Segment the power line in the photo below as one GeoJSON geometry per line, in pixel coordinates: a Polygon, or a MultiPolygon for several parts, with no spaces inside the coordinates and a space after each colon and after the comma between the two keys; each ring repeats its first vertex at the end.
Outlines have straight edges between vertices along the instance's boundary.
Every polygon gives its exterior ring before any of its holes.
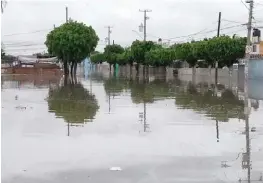
{"type": "MultiPolygon", "coordinates": [[[[243,29],[239,29],[234,31],[224,33],[224,32],[221,34],[225,35],[237,33],[245,30],[247,28],[241,28],[243,29]]],[[[179,43],[184,43],[188,42],[188,39],[183,40],[173,41],[169,42],[172,44],[179,43]]],[[[202,37],[204,36],[198,38],[194,38],[195,41],[202,40],[207,37],[202,37]]]]}
{"type": "Polygon", "coordinates": [[[243,0],[240,0],[243,5],[245,6],[248,11],[249,9],[245,3],[244,4],[243,0]]]}
{"type": "Polygon", "coordinates": [[[6,51],[12,51],[15,50],[13,51],[20,50],[31,50],[44,49],[48,49],[45,47],[42,47],[38,48],[18,48],[6,49],[6,51]]]}
{"type": "Polygon", "coordinates": [[[226,19],[222,19],[222,21],[230,22],[231,23],[235,23],[242,24],[244,22],[240,22],[226,19]]]}
{"type": "Polygon", "coordinates": [[[3,35],[4,37],[13,36],[19,35],[30,34],[41,32],[47,31],[51,31],[53,29],[42,29],[44,30],[39,30],[30,32],[18,33],[11,34],[3,35]]]}
{"type": "Polygon", "coordinates": [[[17,47],[24,47],[37,46],[45,46],[43,43],[39,44],[35,43],[37,44],[24,44],[10,45],[6,45],[6,44],[4,45],[8,48],[12,47],[10,48],[17,47]]]}
{"type": "Polygon", "coordinates": [[[239,33],[237,32],[245,31],[247,29],[245,28],[241,29],[239,29],[234,31],[222,33],[226,35],[228,34],[239,33]]]}
{"type": "MultiPolygon", "coordinates": [[[[199,32],[187,35],[181,36],[170,38],[167,39],[175,39],[187,37],[196,35],[205,34],[217,31],[217,29],[213,29],[215,30],[206,31],[206,32],[199,31],[199,32]]],[[[221,30],[225,30],[230,29],[236,27],[244,26],[244,24],[239,24],[241,25],[236,25],[223,28],[219,29],[221,30]]]]}

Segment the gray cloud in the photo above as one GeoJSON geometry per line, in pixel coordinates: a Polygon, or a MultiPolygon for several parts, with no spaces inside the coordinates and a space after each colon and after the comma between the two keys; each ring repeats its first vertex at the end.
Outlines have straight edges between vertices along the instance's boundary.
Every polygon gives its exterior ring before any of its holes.
{"type": "MultiPolygon", "coordinates": [[[[58,26],[65,22],[65,6],[69,7],[69,15],[72,19],[80,21],[93,26],[101,40],[98,46],[97,50],[103,50],[105,44],[103,40],[107,37],[107,32],[106,25],[114,26],[111,35],[115,42],[124,46],[129,45],[135,39],[142,39],[131,30],[138,30],[138,26],[143,20],[143,13],[139,13],[139,9],[147,8],[153,11],[147,14],[150,18],[147,22],[148,39],[156,41],[158,37],[165,38],[172,38],[197,32],[201,30],[205,32],[216,29],[217,23],[218,12],[222,11],[222,19],[245,23],[247,20],[248,9],[238,0],[108,0],[86,1],[82,0],[74,1],[65,1],[59,0],[55,1],[47,0],[22,1],[10,0],[2,17],[2,40],[5,44],[6,50],[11,53],[20,54],[31,53],[44,50],[45,48],[44,43],[46,35],[53,27],[54,24],[58,26]],[[20,35],[6,36],[17,33],[29,33],[20,35]],[[44,30],[41,32],[34,32],[38,30],[44,30]],[[27,43],[30,46],[22,46],[27,43]]],[[[200,34],[195,36],[173,39],[170,41],[183,41],[191,39],[199,39],[216,35],[216,31],[205,34],[200,34]]],[[[246,27],[233,27],[232,29],[222,30],[222,33],[229,33],[230,34],[237,33],[245,36],[246,27]]],[[[263,16],[260,12],[260,6],[256,4],[255,15],[258,25],[263,25],[263,16]]],[[[222,28],[237,25],[237,23],[222,21],[222,28]]],[[[262,0],[257,0],[256,3],[263,2],[262,0]]]]}

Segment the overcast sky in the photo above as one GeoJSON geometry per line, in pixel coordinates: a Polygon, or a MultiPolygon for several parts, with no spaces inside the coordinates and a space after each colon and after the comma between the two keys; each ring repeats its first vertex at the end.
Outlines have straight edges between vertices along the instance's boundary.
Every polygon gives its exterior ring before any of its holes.
{"type": "MultiPolygon", "coordinates": [[[[70,18],[84,23],[93,27],[101,40],[96,50],[102,51],[105,45],[105,37],[107,37],[107,25],[113,26],[111,38],[116,43],[125,46],[129,46],[134,39],[141,39],[142,33],[136,33],[131,30],[138,31],[138,27],[143,21],[143,13],[139,12],[139,9],[149,9],[153,11],[147,14],[150,18],[147,22],[147,39],[157,41],[158,37],[165,39],[169,39],[173,42],[188,41],[192,39],[200,39],[206,37],[211,37],[216,35],[218,16],[218,12],[222,11],[222,29],[221,33],[232,34],[246,35],[246,27],[238,25],[247,22],[248,11],[243,3],[239,0],[77,0],[73,1],[53,0],[34,0],[30,1],[18,0],[9,0],[7,5],[1,18],[2,30],[1,35],[2,41],[5,45],[5,48],[8,53],[19,54],[29,54],[46,50],[44,43],[47,33],[52,29],[54,24],[58,26],[65,22],[65,7],[68,6],[70,18]],[[201,33],[193,36],[187,36],[187,35],[199,32],[201,33]],[[180,37],[175,39],[170,38],[180,37]]],[[[263,0],[255,0],[255,10],[254,15],[256,23],[254,25],[263,27],[263,0]]]]}

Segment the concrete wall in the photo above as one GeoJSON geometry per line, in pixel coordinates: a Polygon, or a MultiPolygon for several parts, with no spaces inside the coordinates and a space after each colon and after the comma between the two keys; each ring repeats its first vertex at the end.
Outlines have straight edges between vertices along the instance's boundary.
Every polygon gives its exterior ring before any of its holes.
{"type": "MultiPolygon", "coordinates": [[[[178,77],[182,80],[186,81],[190,81],[198,83],[201,82],[205,82],[209,84],[214,84],[215,82],[215,70],[213,67],[211,70],[207,68],[196,68],[196,73],[195,75],[191,74],[193,73],[193,69],[191,68],[181,68],[179,69],[178,70],[178,77]]],[[[238,70],[234,70],[230,72],[229,71],[228,69],[218,69],[218,83],[221,84],[226,85],[226,86],[231,88],[239,86],[238,85],[238,70]]]]}
{"type": "Polygon", "coordinates": [[[249,61],[248,70],[248,77],[251,79],[263,79],[263,57],[262,59],[252,60],[249,61]]]}
{"type": "MultiPolygon", "coordinates": [[[[207,68],[196,68],[196,75],[203,76],[215,76],[215,69],[213,68],[211,68],[211,70],[207,68]]],[[[193,68],[180,68],[179,70],[178,68],[179,74],[180,75],[192,75],[193,73],[193,68]]],[[[230,72],[229,74],[229,70],[229,69],[218,69],[218,77],[229,77],[230,72]]],[[[237,77],[238,71],[233,69],[232,74],[233,77],[237,77]]]]}

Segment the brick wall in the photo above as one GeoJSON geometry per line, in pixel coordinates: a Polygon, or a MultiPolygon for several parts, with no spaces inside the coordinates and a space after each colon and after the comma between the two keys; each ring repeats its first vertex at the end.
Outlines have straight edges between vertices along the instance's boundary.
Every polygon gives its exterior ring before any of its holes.
{"type": "Polygon", "coordinates": [[[49,75],[61,75],[63,74],[62,70],[54,68],[50,69],[51,68],[25,68],[19,67],[21,68],[9,68],[1,69],[1,72],[5,74],[32,74],[49,75]]]}

